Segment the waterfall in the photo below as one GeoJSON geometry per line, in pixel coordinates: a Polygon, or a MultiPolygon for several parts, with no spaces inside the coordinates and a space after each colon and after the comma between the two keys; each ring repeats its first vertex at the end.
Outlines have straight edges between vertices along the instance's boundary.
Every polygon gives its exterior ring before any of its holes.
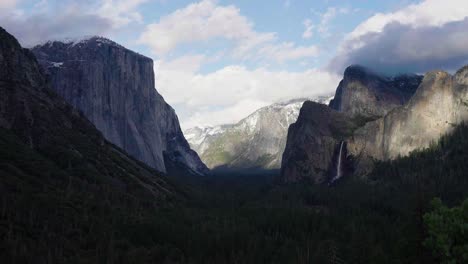
{"type": "Polygon", "coordinates": [[[338,157],[338,160],[336,168],[336,175],[332,178],[331,183],[332,183],[342,177],[342,170],[341,166],[342,160],[342,153],[344,142],[345,141],[341,141],[338,157]]]}

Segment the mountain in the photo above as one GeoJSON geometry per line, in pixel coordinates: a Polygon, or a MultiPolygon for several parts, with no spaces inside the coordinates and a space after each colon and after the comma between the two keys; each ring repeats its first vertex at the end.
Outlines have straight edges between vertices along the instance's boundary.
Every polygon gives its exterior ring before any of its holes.
{"type": "Polygon", "coordinates": [[[44,44],[36,46],[32,50],[45,71],[49,76],[53,89],[69,103],[81,111],[103,134],[105,138],[126,151],[135,158],[162,172],[166,172],[168,167],[185,167],[191,172],[198,174],[206,174],[208,170],[186,141],[180,127],[177,116],[172,107],[167,104],[155,88],[153,61],[149,58],[131,51],[112,41],[101,37],[92,37],[79,40],[69,41],[50,41],[44,44]]]}
{"type": "Polygon", "coordinates": [[[346,113],[339,112],[327,106],[309,101],[307,101],[303,104],[296,122],[290,125],[287,136],[287,143],[282,158],[281,173],[283,182],[297,182],[305,179],[318,184],[333,178],[336,174],[337,157],[342,154],[340,150],[342,141],[352,135],[354,130],[362,124],[352,118],[346,113]]]}
{"type": "Polygon", "coordinates": [[[182,198],[179,191],[168,180],[165,176],[129,156],[123,150],[107,141],[94,125],[50,88],[42,69],[31,52],[22,48],[16,39],[0,27],[0,197],[2,209],[0,216],[0,236],[1,260],[7,263],[78,263],[70,260],[76,257],[87,263],[93,262],[99,263],[99,253],[107,250],[115,225],[125,218],[140,214],[143,208],[150,210],[160,207],[170,206],[182,198]]]}
{"type": "MultiPolygon", "coordinates": [[[[259,109],[247,117],[235,124],[201,128],[197,127],[185,130],[184,133],[191,146],[200,156],[203,161],[210,168],[214,168],[221,167],[235,169],[259,168],[268,169],[279,169],[281,165],[281,158],[286,144],[287,130],[290,124],[296,121],[300,108],[306,99],[296,99],[285,102],[276,103],[259,109]]],[[[330,100],[330,96],[320,96],[312,100],[327,104],[330,100]]]]}
{"type": "Polygon", "coordinates": [[[441,136],[451,132],[456,126],[468,120],[468,65],[455,72],[453,76],[443,71],[433,71],[426,74],[421,84],[414,95],[407,104],[392,111],[384,117],[369,123],[357,130],[349,140],[350,151],[356,155],[381,160],[389,160],[402,156],[406,156],[413,151],[428,147],[432,143],[437,141],[441,136]]]}
{"type": "Polygon", "coordinates": [[[406,103],[414,93],[422,80],[422,76],[411,74],[389,77],[378,74],[367,68],[357,65],[352,65],[345,70],[343,79],[337,88],[334,99],[330,103],[330,107],[338,111],[349,113],[352,117],[359,117],[367,119],[375,119],[383,116],[393,109],[406,103]]]}
{"type": "MultiPolygon", "coordinates": [[[[408,155],[412,151],[425,148],[445,134],[450,133],[455,126],[468,119],[468,96],[467,77],[468,67],[464,67],[453,76],[445,72],[437,71],[427,73],[422,80],[412,96],[410,96],[420,77],[412,75],[406,75],[390,78],[381,77],[361,67],[353,66],[346,69],[343,80],[337,88],[337,98],[330,103],[330,108],[338,109],[342,116],[350,125],[345,126],[345,132],[341,129],[331,129],[333,140],[330,140],[330,133],[324,133],[330,127],[323,127],[323,116],[313,111],[328,112],[324,110],[308,110],[305,103],[297,122],[290,127],[286,149],[282,164],[282,181],[296,181],[304,179],[311,179],[317,183],[339,178],[346,174],[356,173],[360,175],[367,175],[372,169],[375,160],[389,160],[408,155]],[[404,98],[409,99],[399,107],[398,102],[402,103],[404,98]],[[389,85],[389,83],[398,83],[401,85],[389,85]],[[329,141],[329,146],[322,146],[329,141]]],[[[331,117],[338,113],[332,112],[331,117]]]]}

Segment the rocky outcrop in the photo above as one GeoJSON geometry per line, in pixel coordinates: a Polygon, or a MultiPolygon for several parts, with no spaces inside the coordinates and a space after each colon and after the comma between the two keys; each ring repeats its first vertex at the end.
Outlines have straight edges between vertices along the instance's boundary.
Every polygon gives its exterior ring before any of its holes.
{"type": "MultiPolygon", "coordinates": [[[[302,105],[306,99],[296,99],[285,102],[277,103],[259,109],[247,117],[235,124],[203,128],[194,128],[184,131],[185,134],[193,149],[197,151],[204,162],[211,168],[240,169],[258,168],[263,169],[279,169],[281,165],[281,161],[286,142],[288,126],[296,120],[302,105]]],[[[328,103],[331,96],[318,96],[312,100],[328,103]]]]}
{"type": "Polygon", "coordinates": [[[6,148],[1,151],[10,155],[2,156],[1,179],[2,192],[12,192],[19,196],[29,192],[48,192],[45,187],[64,191],[63,182],[67,181],[70,189],[77,190],[81,188],[98,196],[100,188],[111,189],[123,197],[143,197],[146,203],[156,205],[167,197],[173,197],[174,192],[172,186],[166,182],[165,178],[145,165],[131,158],[119,148],[105,140],[101,133],[83,115],[55,93],[50,87],[42,70],[32,53],[28,50],[22,48],[15,38],[0,27],[0,137],[6,148]],[[17,151],[29,154],[16,160],[9,157],[17,155],[17,151]],[[39,156],[41,160],[34,160],[34,156],[39,156]],[[31,190],[24,186],[34,186],[31,190]],[[39,175],[48,175],[39,179],[39,175]],[[29,150],[25,152],[24,146],[29,150]]]}
{"type": "Polygon", "coordinates": [[[131,51],[107,39],[98,37],[75,41],[53,41],[34,47],[32,50],[45,70],[49,74],[53,89],[68,102],[78,109],[102,132],[106,139],[120,147],[139,160],[160,171],[166,172],[167,161],[189,168],[193,173],[204,174],[208,171],[195,152],[191,150],[181,131],[177,116],[172,108],[165,102],[163,98],[155,89],[153,66],[153,60],[131,51]]]}
{"type": "Polygon", "coordinates": [[[345,70],[343,79],[338,85],[334,99],[330,103],[330,107],[338,111],[345,112],[349,114],[353,117],[370,120],[378,118],[383,116],[393,109],[405,104],[415,92],[421,81],[422,77],[417,75],[401,75],[393,77],[385,77],[361,66],[354,65],[349,67],[345,70]]]}
{"type": "Polygon", "coordinates": [[[349,142],[350,151],[354,153],[360,153],[372,158],[382,160],[394,159],[399,156],[406,156],[412,151],[428,147],[431,143],[436,141],[443,135],[451,132],[456,125],[468,120],[468,67],[463,67],[454,76],[442,71],[435,71],[427,73],[415,94],[407,104],[391,112],[382,118],[369,123],[357,130],[349,142]]]}
{"type": "MultiPolygon", "coordinates": [[[[374,160],[390,160],[402,156],[406,156],[413,151],[426,148],[433,142],[437,141],[441,136],[451,132],[458,124],[468,121],[468,66],[464,66],[453,76],[446,72],[440,71],[434,71],[426,74],[416,91],[404,105],[398,106],[391,104],[392,100],[381,101],[383,110],[379,110],[376,101],[372,101],[366,106],[365,102],[359,96],[367,98],[368,93],[355,92],[330,104],[335,106],[341,100],[348,98],[346,103],[342,102],[340,110],[345,113],[339,113],[305,103],[297,122],[291,125],[288,134],[288,139],[282,165],[282,179],[287,182],[312,178],[315,183],[325,182],[330,175],[341,176],[352,171],[359,175],[366,175],[373,167],[374,160]],[[333,135],[332,131],[344,131],[330,128],[336,126],[335,122],[346,124],[349,129],[341,133],[339,137],[333,135]],[[373,117],[384,113],[383,117],[372,120],[362,117],[362,113],[372,113],[373,117]],[[338,146],[343,142],[344,155],[336,155],[338,146]],[[344,158],[344,167],[337,166],[337,157],[344,158]],[[331,123],[327,126],[324,118],[329,118],[331,123]]],[[[361,83],[369,82],[370,76],[359,69],[360,74],[350,74],[357,79],[352,82],[361,83]]],[[[344,94],[343,83],[349,81],[349,67],[346,76],[338,88],[344,94]]],[[[402,81],[402,86],[408,81],[402,81]]],[[[390,96],[385,98],[398,98],[390,96]]]]}
{"type": "MultiPolygon", "coordinates": [[[[341,142],[351,136],[355,129],[361,125],[353,120],[349,115],[334,110],[325,105],[307,101],[302,107],[297,121],[289,127],[286,147],[282,158],[281,177],[283,182],[295,182],[305,180],[309,180],[315,183],[323,183],[333,179],[337,171],[336,165],[340,152],[340,148],[341,142]]],[[[345,153],[341,153],[344,164],[349,164],[349,159],[345,149],[345,153]]]]}

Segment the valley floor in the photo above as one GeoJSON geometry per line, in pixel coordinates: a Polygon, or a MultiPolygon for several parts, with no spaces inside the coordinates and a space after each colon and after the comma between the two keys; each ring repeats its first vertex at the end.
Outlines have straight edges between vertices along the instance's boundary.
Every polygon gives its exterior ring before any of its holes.
{"type": "MultiPolygon", "coordinates": [[[[171,183],[182,198],[167,202],[165,206],[154,208],[128,200],[124,205],[118,194],[104,192],[105,199],[85,189],[63,196],[60,185],[28,190],[23,186],[36,186],[33,181],[27,184],[14,181],[31,181],[31,178],[15,176],[13,168],[15,163],[35,165],[33,161],[42,157],[27,151],[0,167],[3,175],[10,173],[11,177],[2,177],[2,203],[0,223],[0,254],[5,263],[438,263],[444,260],[435,247],[428,243],[431,233],[423,216],[431,210],[430,201],[439,196],[448,206],[455,206],[468,197],[468,151],[468,127],[462,125],[453,135],[442,138],[438,144],[425,151],[414,153],[409,157],[378,164],[372,175],[366,180],[348,177],[331,187],[303,183],[292,185],[281,185],[276,182],[277,172],[252,175],[235,173],[188,179],[181,177],[171,183]]],[[[454,251],[449,254],[458,263],[463,263],[465,259],[454,251]]],[[[451,243],[450,250],[458,244],[467,245],[466,237],[451,243]]]]}

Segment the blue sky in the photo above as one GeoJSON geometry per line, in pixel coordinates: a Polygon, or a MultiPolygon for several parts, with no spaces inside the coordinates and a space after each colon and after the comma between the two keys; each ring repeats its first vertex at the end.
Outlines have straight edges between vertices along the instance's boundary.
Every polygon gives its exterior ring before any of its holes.
{"type": "Polygon", "coordinates": [[[236,122],[258,108],[277,101],[334,93],[345,67],[351,64],[362,64],[382,73],[393,74],[404,72],[424,73],[429,70],[438,69],[453,71],[468,62],[468,0],[390,0],[382,1],[360,0],[318,0],[314,1],[288,0],[257,1],[247,0],[230,1],[224,0],[21,0],[0,0],[0,24],[17,37],[23,45],[29,46],[49,40],[88,35],[99,35],[107,37],[129,48],[152,58],[155,62],[156,88],[175,109],[184,128],[236,122]]]}

